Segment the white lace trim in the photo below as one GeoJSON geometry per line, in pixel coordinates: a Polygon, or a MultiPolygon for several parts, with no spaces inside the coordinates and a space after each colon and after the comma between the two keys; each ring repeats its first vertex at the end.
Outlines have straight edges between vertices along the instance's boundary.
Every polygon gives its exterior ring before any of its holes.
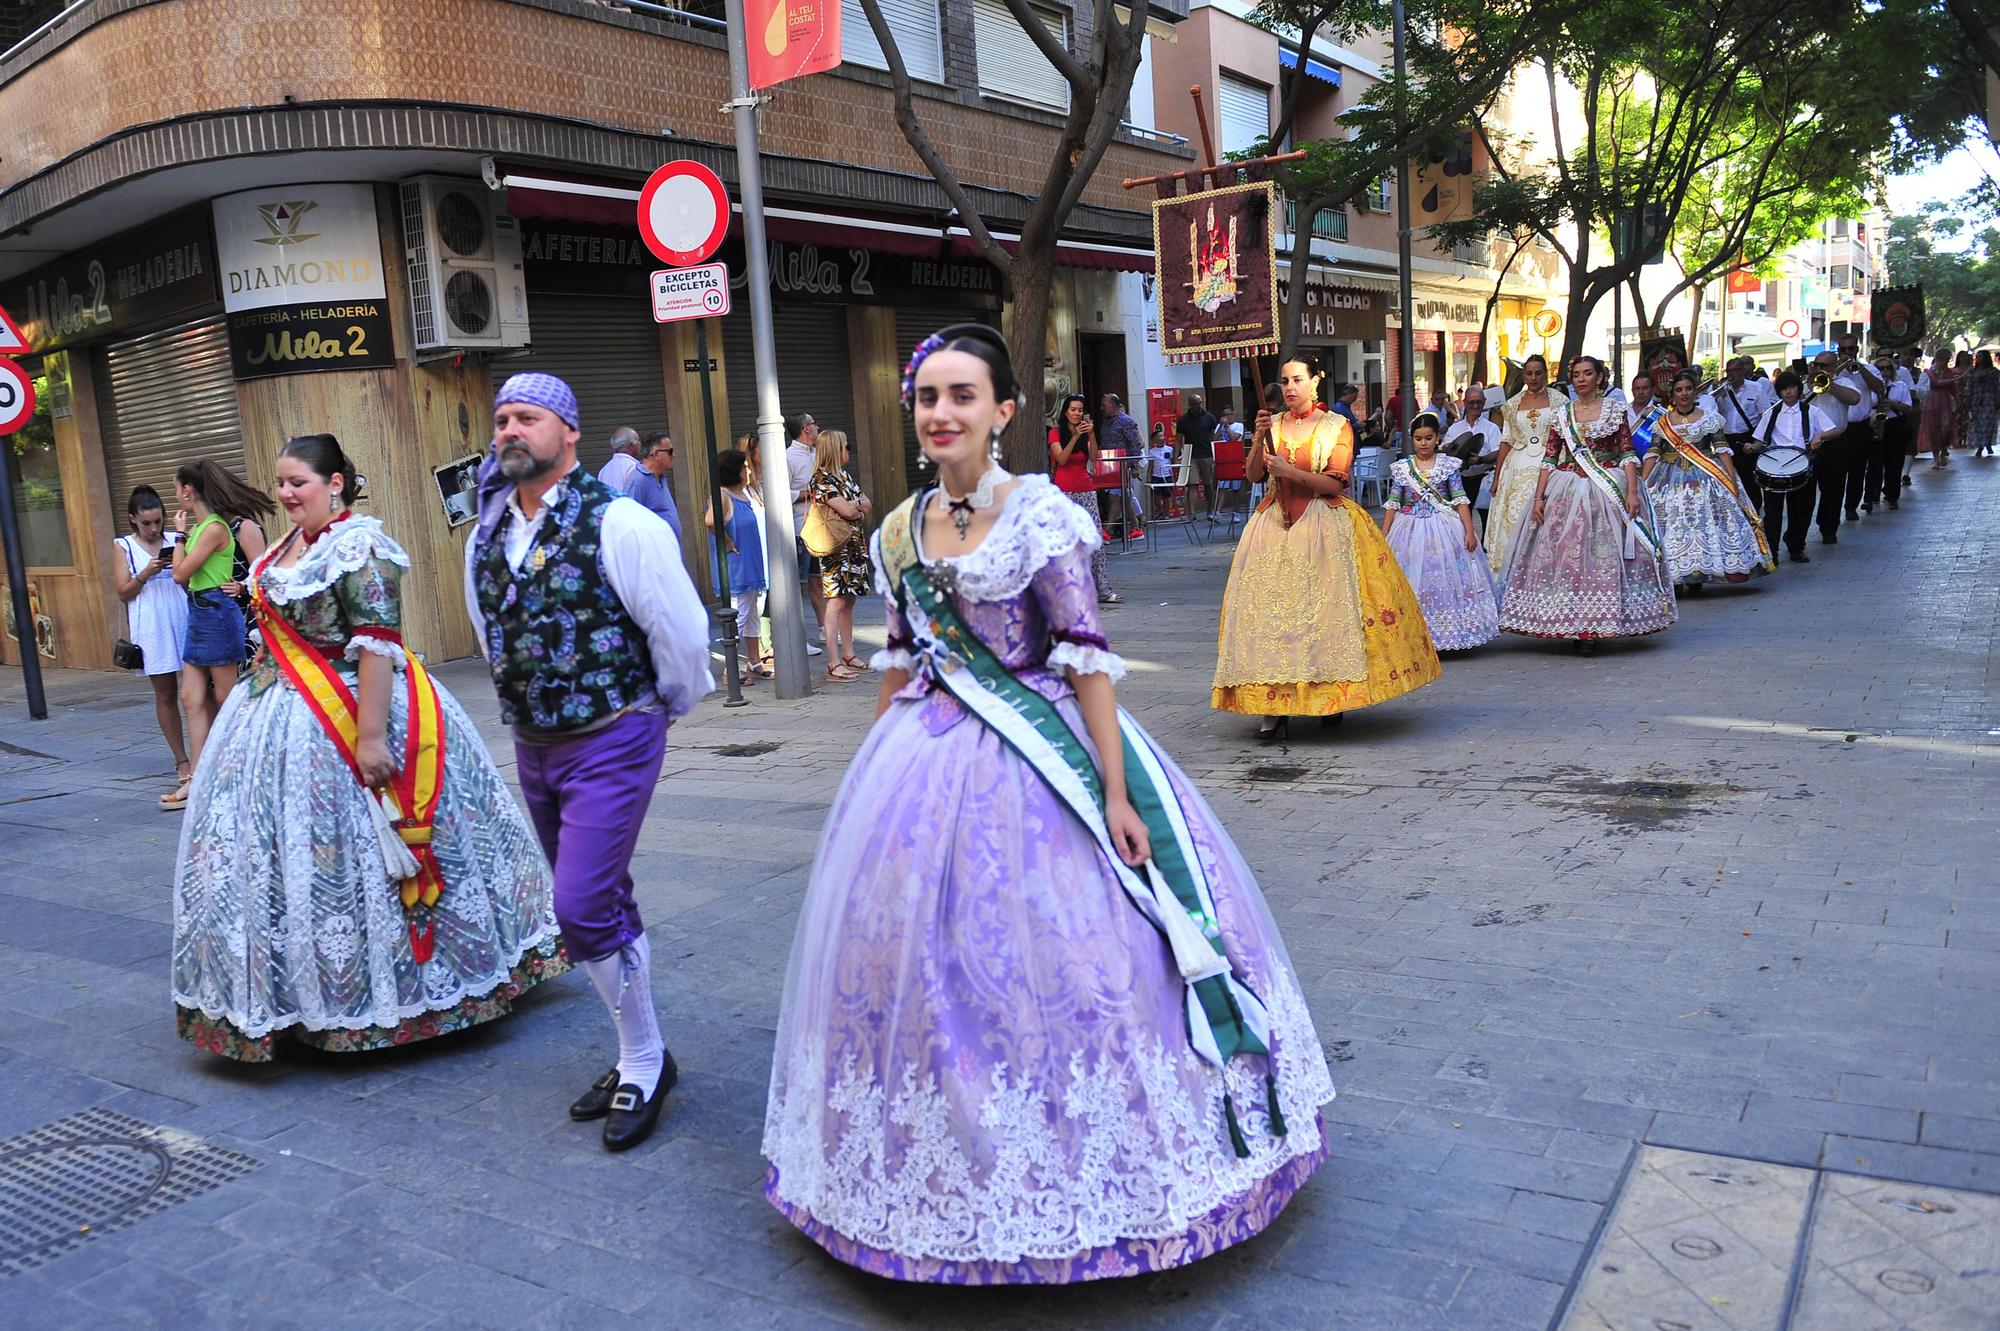
{"type": "Polygon", "coordinates": [[[1587,423],[1576,417],[1573,403],[1570,417],[1581,436],[1588,439],[1601,439],[1617,432],[1619,428],[1627,425],[1629,408],[1621,393],[1614,395],[1610,393],[1603,396],[1599,413],[1595,420],[1587,423]]]}
{"type": "Polygon", "coordinates": [[[950,567],[959,592],[973,600],[990,604],[1020,596],[1044,565],[1082,545],[1087,552],[1098,547],[1101,535],[1087,514],[1058,490],[1045,474],[1026,475],[1004,501],[998,518],[982,543],[967,555],[935,557],[926,562],[950,567]]]}
{"type": "Polygon", "coordinates": [[[1057,643],[1048,654],[1046,665],[1051,670],[1073,669],[1079,675],[1104,674],[1115,684],[1127,675],[1127,666],[1123,659],[1115,653],[1089,645],[1064,641],[1057,643]]]}
{"type": "Polygon", "coordinates": [[[898,670],[915,675],[917,668],[915,658],[911,652],[905,649],[884,648],[875,652],[869,660],[869,668],[876,672],[885,672],[891,670],[898,670]]]}
{"type": "Polygon", "coordinates": [[[1705,411],[1693,421],[1684,423],[1674,418],[1669,413],[1668,419],[1672,421],[1674,430],[1685,440],[1690,443],[1697,443],[1710,435],[1724,433],[1724,424],[1720,415],[1713,411],[1705,411]]]}
{"type": "Polygon", "coordinates": [[[331,588],[341,577],[360,569],[373,559],[383,559],[407,571],[412,563],[402,548],[384,531],[378,518],[356,515],[341,521],[332,533],[309,547],[297,562],[287,568],[268,563],[259,575],[266,595],[273,603],[286,604],[300,601],[331,588]]]}
{"type": "Polygon", "coordinates": [[[1057,1260],[1122,1240],[1168,1238],[1322,1143],[1317,1111],[1334,1093],[1326,1062],[1294,980],[1281,973],[1266,995],[1277,1037],[1275,1077],[1288,1135],[1271,1135],[1262,1058],[1236,1058],[1222,1071],[1200,1061],[1181,1037],[1143,1040],[1112,1067],[1090,1065],[1079,1050],[1063,1083],[1041,1086],[996,1064],[985,1092],[960,1083],[944,1094],[934,1079],[907,1068],[893,1091],[851,1053],[834,1069],[818,1036],[794,1053],[774,1080],[761,1150],[777,1168],[777,1196],[849,1238],[905,1257],[959,1262],[1057,1260]],[[1230,1094],[1250,1156],[1238,1159],[1231,1147],[1222,1103],[1230,1094]],[[981,1139],[978,1157],[968,1152],[956,1119],[974,1113],[981,1139]],[[895,1167],[889,1163],[891,1125],[901,1154],[895,1167]]]}
{"type": "Polygon", "coordinates": [[[344,649],[345,660],[358,661],[361,652],[368,652],[388,658],[392,663],[400,664],[408,659],[403,645],[372,636],[360,635],[350,639],[344,649]]]}

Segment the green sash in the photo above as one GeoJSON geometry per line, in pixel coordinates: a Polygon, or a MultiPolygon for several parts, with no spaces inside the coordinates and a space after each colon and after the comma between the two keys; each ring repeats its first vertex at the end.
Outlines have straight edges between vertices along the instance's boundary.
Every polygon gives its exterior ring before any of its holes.
{"type": "MultiPolygon", "coordinates": [[[[1142,877],[1117,854],[1105,822],[1103,781],[1090,751],[1050,701],[1018,679],[965,622],[923,562],[914,525],[930,490],[905,499],[884,521],[879,534],[881,558],[919,656],[928,664],[932,679],[1020,756],[1090,831],[1134,908],[1163,936],[1185,986],[1187,1027],[1191,1046],[1202,1059],[1219,1068],[1236,1055],[1270,1055],[1270,1019],[1262,1002],[1234,971],[1222,945],[1212,894],[1195,849],[1185,814],[1152,741],[1121,708],[1119,712],[1128,799],[1147,827],[1152,853],[1142,877]]],[[[1224,1090],[1224,1109],[1233,1149],[1240,1158],[1249,1156],[1231,1096],[1224,1090]]],[[[1287,1135],[1272,1074],[1266,1072],[1267,1106],[1273,1136],[1287,1135]]]]}
{"type": "Polygon", "coordinates": [[[1406,461],[1406,467],[1413,487],[1443,513],[1451,514],[1457,503],[1448,498],[1438,489],[1434,480],[1418,469],[1414,456],[1406,461]]]}

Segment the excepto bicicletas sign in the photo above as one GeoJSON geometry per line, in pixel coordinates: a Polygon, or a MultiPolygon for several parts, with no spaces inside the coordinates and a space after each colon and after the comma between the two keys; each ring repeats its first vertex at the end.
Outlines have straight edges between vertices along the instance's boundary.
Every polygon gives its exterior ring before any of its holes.
{"type": "Polygon", "coordinates": [[[283,184],[217,198],[212,204],[223,301],[229,325],[233,371],[238,379],[327,370],[378,368],[393,365],[395,356],[373,186],[360,183],[283,184]]]}

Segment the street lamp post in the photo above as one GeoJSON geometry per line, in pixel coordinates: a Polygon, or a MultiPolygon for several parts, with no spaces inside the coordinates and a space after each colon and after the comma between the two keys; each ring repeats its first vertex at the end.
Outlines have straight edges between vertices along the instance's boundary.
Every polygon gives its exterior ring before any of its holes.
{"type": "MultiPolygon", "coordinates": [[[[1402,148],[1397,167],[1398,282],[1402,317],[1396,349],[1399,383],[1400,419],[1394,422],[1395,429],[1407,440],[1413,405],[1413,316],[1411,214],[1409,200],[1410,176],[1407,148],[1402,148]]],[[[1404,112],[1406,64],[1406,15],[1402,0],[1394,0],[1392,12],[1396,98],[1396,139],[1401,146],[1405,131],[1404,112]]]]}
{"type": "Polygon", "coordinates": [[[796,561],[790,555],[796,548],[782,411],[775,371],[776,360],[756,114],[758,102],[750,84],[744,0],[725,0],[732,116],[737,154],[756,385],[759,473],[765,492],[769,611],[778,698],[804,698],[812,693],[796,561]]]}

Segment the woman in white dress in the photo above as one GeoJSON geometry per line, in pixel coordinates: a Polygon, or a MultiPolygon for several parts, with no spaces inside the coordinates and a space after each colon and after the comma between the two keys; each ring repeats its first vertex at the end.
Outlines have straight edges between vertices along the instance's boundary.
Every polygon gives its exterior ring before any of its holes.
{"type": "Polygon", "coordinates": [[[1531,355],[1523,364],[1524,388],[1504,405],[1503,418],[1504,433],[1489,486],[1490,501],[1484,539],[1489,568],[1497,575],[1503,567],[1508,549],[1531,508],[1552,420],[1552,410],[1560,399],[1549,390],[1547,361],[1540,355],[1531,355]]]}
{"type": "Polygon", "coordinates": [[[134,532],[115,541],[117,552],[112,565],[119,599],[126,605],[127,639],[141,650],[143,661],[132,673],[145,677],[152,688],[157,723],[174,756],[177,788],[161,797],[160,806],[173,811],[185,807],[191,767],[179,704],[180,648],[188,616],[188,599],[172,577],[172,545],[165,541],[166,517],[161,497],[151,486],[136,486],[128,500],[128,516],[134,532]]]}

